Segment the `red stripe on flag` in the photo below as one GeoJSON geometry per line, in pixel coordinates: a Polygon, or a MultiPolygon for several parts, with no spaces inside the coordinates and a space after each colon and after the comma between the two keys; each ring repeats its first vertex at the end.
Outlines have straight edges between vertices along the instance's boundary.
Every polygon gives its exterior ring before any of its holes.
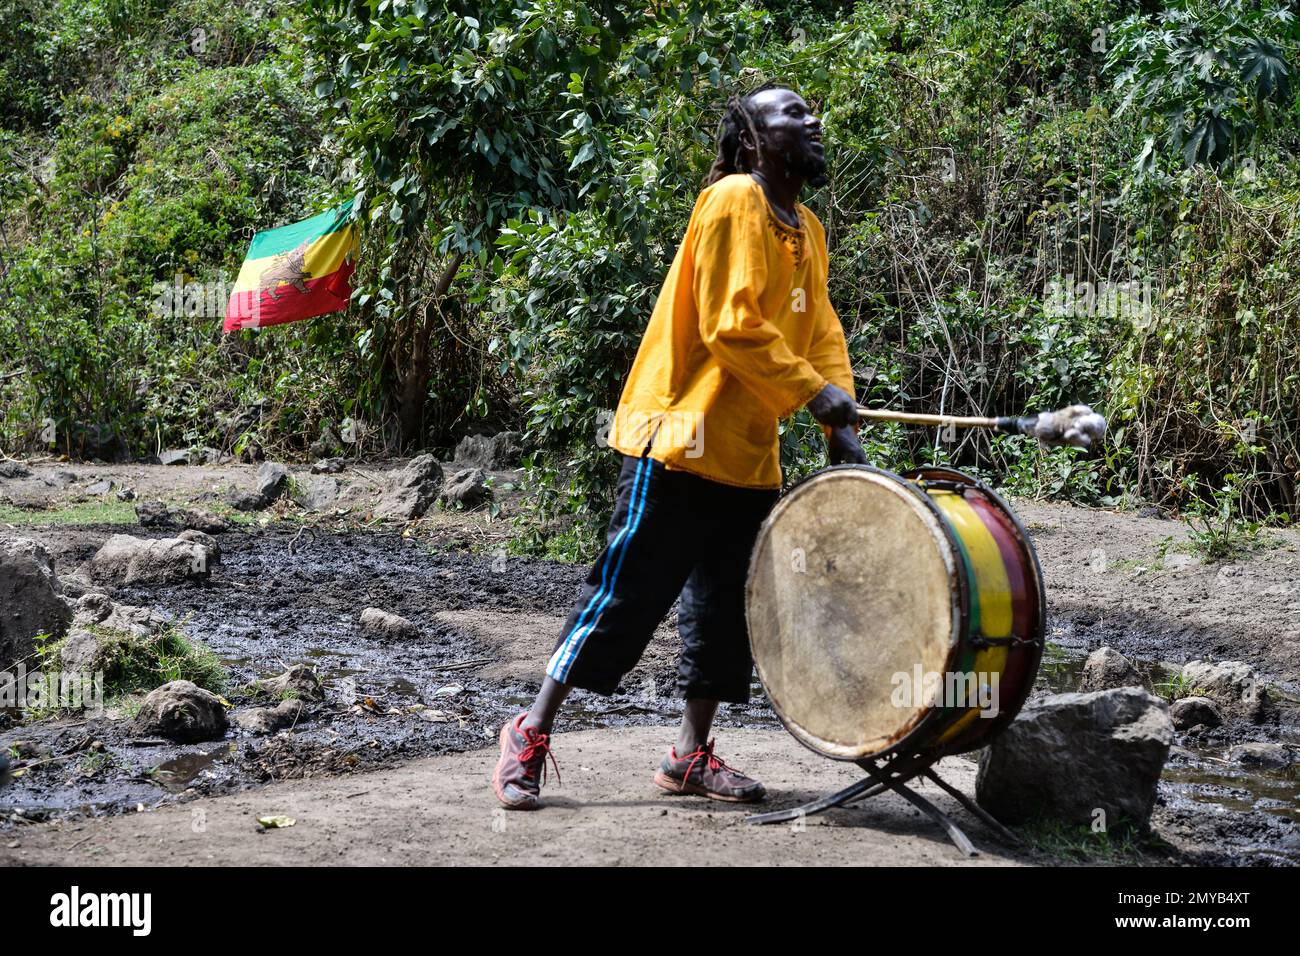
{"type": "Polygon", "coordinates": [[[352,291],[348,280],[355,270],[354,264],[345,261],[337,270],[327,276],[304,280],[307,291],[303,292],[293,285],[286,284],[278,286],[274,291],[264,290],[260,292],[236,292],[231,294],[223,327],[223,332],[276,325],[310,318],[346,308],[352,291]]]}

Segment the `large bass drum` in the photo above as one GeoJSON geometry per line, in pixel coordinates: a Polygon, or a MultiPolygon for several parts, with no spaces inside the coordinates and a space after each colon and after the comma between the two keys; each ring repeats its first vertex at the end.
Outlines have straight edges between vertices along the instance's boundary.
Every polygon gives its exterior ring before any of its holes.
{"type": "Polygon", "coordinates": [[[896,474],[862,464],[824,469],[795,486],[778,502],[759,533],[751,559],[746,596],[749,637],[758,675],[783,723],[798,740],[820,754],[843,760],[877,759],[896,751],[941,756],[975,749],[1014,718],[1034,685],[1046,631],[1042,572],[1027,534],[1006,503],[980,482],[956,470],[933,467],[896,474]]]}

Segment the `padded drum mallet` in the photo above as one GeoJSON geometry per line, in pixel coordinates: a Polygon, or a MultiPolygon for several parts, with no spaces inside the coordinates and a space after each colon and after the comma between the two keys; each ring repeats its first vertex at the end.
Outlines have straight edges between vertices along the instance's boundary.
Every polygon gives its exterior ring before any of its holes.
{"type": "Polygon", "coordinates": [[[982,417],[972,416],[952,416],[903,412],[858,407],[859,418],[865,420],[893,421],[910,424],[944,427],[992,429],[1007,434],[1022,434],[1036,437],[1043,448],[1067,445],[1086,449],[1104,436],[1107,427],[1105,419],[1087,405],[1077,404],[1062,409],[1025,416],[982,417]]]}

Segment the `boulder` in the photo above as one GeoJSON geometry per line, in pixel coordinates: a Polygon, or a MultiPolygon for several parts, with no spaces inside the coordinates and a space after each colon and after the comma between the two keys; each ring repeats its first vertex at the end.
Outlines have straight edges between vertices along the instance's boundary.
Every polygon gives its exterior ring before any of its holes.
{"type": "Polygon", "coordinates": [[[455,447],[454,460],[458,463],[476,466],[487,469],[499,469],[512,468],[518,465],[520,450],[520,433],[511,431],[505,431],[492,436],[478,435],[467,436],[455,447]]]}
{"type": "Polygon", "coordinates": [[[92,674],[97,671],[104,671],[108,679],[113,678],[113,667],[106,652],[106,644],[113,639],[113,635],[123,633],[145,638],[154,636],[169,622],[167,618],[151,609],[115,603],[102,593],[91,592],[84,595],[75,603],[73,619],[65,639],[60,647],[60,665],[63,670],[75,673],[92,674]]]}
{"type": "Polygon", "coordinates": [[[90,483],[85,490],[86,494],[97,495],[106,494],[114,488],[114,484],[110,479],[106,479],[90,483]]]}
{"type": "Polygon", "coordinates": [[[419,637],[419,630],[413,623],[404,618],[370,606],[361,612],[360,623],[363,633],[370,638],[405,640],[419,637]]]}
{"type": "Polygon", "coordinates": [[[1232,747],[1227,754],[1228,761],[1250,767],[1271,770],[1287,770],[1295,760],[1294,756],[1288,748],[1282,744],[1267,742],[1247,742],[1232,747]]]}
{"type": "Polygon", "coordinates": [[[1141,679],[1133,664],[1120,653],[1112,648],[1103,646],[1089,654],[1082,669],[1080,691],[1087,692],[1130,686],[1141,686],[1141,679]]]}
{"type": "Polygon", "coordinates": [[[1181,677],[1194,694],[1211,698],[1230,715],[1254,721],[1262,717],[1266,704],[1267,693],[1260,684],[1252,666],[1240,661],[1227,661],[1215,663],[1200,661],[1191,661],[1184,665],[1181,677]]]}
{"type": "Polygon", "coordinates": [[[232,714],[232,721],[240,728],[255,734],[269,734],[296,724],[303,717],[304,705],[300,699],[286,699],[276,706],[270,706],[246,708],[232,714]]]}
{"type": "Polygon", "coordinates": [[[54,560],[40,543],[32,539],[19,537],[19,538],[0,539],[0,555],[17,556],[25,556],[35,561],[45,574],[56,592],[61,591],[60,583],[55,572],[54,560]]]}
{"type": "Polygon", "coordinates": [[[471,509],[493,498],[492,489],[488,486],[486,473],[481,469],[474,469],[456,474],[450,479],[439,496],[440,501],[446,506],[471,509]]]}
{"type": "Polygon", "coordinates": [[[389,520],[410,520],[422,516],[436,499],[443,480],[442,468],[433,456],[426,454],[413,459],[390,479],[374,511],[374,517],[389,520]]]}
{"type": "Polygon", "coordinates": [[[259,466],[257,473],[257,490],[266,500],[271,501],[277,498],[288,489],[290,482],[290,474],[288,469],[283,465],[273,462],[265,462],[259,466]]]}
{"type": "Polygon", "coordinates": [[[117,492],[116,496],[119,500],[126,501],[130,501],[136,499],[136,493],[132,487],[124,487],[117,492]]]}
{"type": "Polygon", "coordinates": [[[0,670],[7,670],[18,662],[30,659],[36,648],[34,637],[43,633],[59,638],[65,633],[72,619],[72,612],[56,589],[51,567],[43,564],[39,558],[25,553],[7,553],[0,550],[0,670]]]}
{"type": "Polygon", "coordinates": [[[156,500],[138,502],[135,506],[137,518],[141,526],[176,530],[193,529],[209,534],[222,533],[229,529],[228,523],[223,519],[200,509],[181,508],[156,500]]]}
{"type": "Polygon", "coordinates": [[[217,696],[187,680],[177,680],[164,684],[150,692],[145,698],[133,722],[133,731],[140,737],[160,737],[177,742],[188,743],[219,739],[224,736],[228,723],[225,707],[217,696]]]}
{"type": "Polygon", "coordinates": [[[266,497],[259,492],[235,489],[228,493],[226,499],[228,504],[236,510],[248,512],[262,510],[269,506],[270,502],[266,497]]]}
{"type": "Polygon", "coordinates": [[[302,486],[297,498],[300,505],[307,511],[323,511],[334,505],[339,495],[340,484],[337,478],[326,475],[314,475],[302,486]]]}
{"type": "Polygon", "coordinates": [[[261,689],[270,694],[282,694],[294,691],[299,699],[320,701],[325,699],[323,686],[313,670],[306,665],[296,664],[277,677],[264,679],[258,682],[261,689]]]}
{"type": "Polygon", "coordinates": [[[28,477],[32,474],[30,470],[19,462],[11,459],[0,460],[0,478],[17,478],[28,477]]]}
{"type": "Polygon", "coordinates": [[[1186,731],[1199,725],[1208,728],[1218,727],[1222,722],[1222,716],[1214,701],[1207,697],[1191,696],[1176,700],[1170,706],[1170,715],[1176,730],[1186,731]]]}
{"type": "Polygon", "coordinates": [[[346,464],[345,458],[332,457],[330,458],[324,458],[313,463],[311,469],[311,474],[337,474],[345,470],[346,464]]]}
{"type": "Polygon", "coordinates": [[[1146,828],[1155,799],[1157,784],[1175,734],[1166,703],[1140,688],[1127,687],[1097,692],[1053,695],[1026,704],[1017,719],[982,752],[975,789],[978,802],[1003,823],[1016,824],[1039,818],[1089,826],[1101,818],[1108,829],[1146,828]]]}
{"type": "Polygon", "coordinates": [[[218,553],[206,543],[181,537],[151,540],[120,534],[111,537],[91,559],[89,570],[91,578],[97,584],[115,586],[143,583],[175,583],[187,580],[203,580],[209,576],[211,564],[215,563],[218,553]]]}
{"type": "Polygon", "coordinates": [[[177,465],[188,465],[190,462],[190,449],[172,449],[160,452],[157,456],[159,464],[168,466],[177,465]]]}

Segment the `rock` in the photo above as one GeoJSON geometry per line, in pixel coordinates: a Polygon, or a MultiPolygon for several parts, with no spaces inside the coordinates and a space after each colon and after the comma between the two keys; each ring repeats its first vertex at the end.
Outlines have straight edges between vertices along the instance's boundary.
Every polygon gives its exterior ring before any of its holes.
{"type": "Polygon", "coordinates": [[[1184,665],[1182,676],[1193,694],[1211,698],[1231,715],[1254,721],[1261,719],[1266,705],[1267,692],[1260,684],[1252,667],[1241,661],[1227,661],[1215,663],[1200,661],[1191,661],[1184,665]]]}
{"type": "Polygon", "coordinates": [[[136,499],[136,494],[133,488],[126,487],[119,490],[116,495],[119,500],[126,501],[130,501],[136,499]]]}
{"type": "Polygon", "coordinates": [[[257,474],[257,490],[266,500],[271,501],[277,498],[288,489],[290,476],[289,470],[283,465],[272,462],[264,462],[259,468],[257,474]]]}
{"type": "Polygon", "coordinates": [[[1195,556],[1185,554],[1175,553],[1165,555],[1162,562],[1162,569],[1169,571],[1180,571],[1188,569],[1201,563],[1195,556]]]}
{"type": "Polygon", "coordinates": [[[19,462],[8,459],[0,460],[0,478],[19,478],[28,477],[32,474],[30,470],[19,462]]]}
{"type": "Polygon", "coordinates": [[[276,706],[246,708],[236,712],[232,716],[233,722],[242,729],[258,734],[268,734],[296,724],[302,716],[305,708],[301,700],[295,699],[286,699],[276,706]]]}
{"type": "Polygon", "coordinates": [[[1104,823],[1110,830],[1147,827],[1156,794],[1157,784],[1173,740],[1173,727],[1166,704],[1143,689],[1127,687],[1096,692],[1053,695],[1028,703],[1015,721],[981,753],[976,789],[977,801],[1003,823],[1016,824],[1039,818],[1075,824],[1093,824],[1098,809],[1104,812],[1104,823]]]}
{"type": "Polygon", "coordinates": [[[211,535],[197,529],[189,528],[176,535],[179,540],[188,541],[199,545],[207,549],[210,553],[209,563],[219,563],[221,553],[219,545],[211,535]]]}
{"type": "Polygon", "coordinates": [[[492,489],[486,484],[487,476],[483,469],[474,469],[457,474],[451,478],[440,494],[440,501],[446,506],[459,506],[466,509],[471,509],[493,498],[492,489]]]}
{"type": "Polygon", "coordinates": [[[115,603],[104,594],[92,592],[84,595],[76,602],[73,620],[66,637],[60,648],[60,664],[63,670],[75,673],[92,674],[97,671],[103,671],[108,682],[118,677],[109,647],[120,639],[120,635],[127,634],[146,640],[155,636],[171,622],[159,613],[147,608],[115,603]]]}
{"type": "Polygon", "coordinates": [[[1187,732],[1200,724],[1207,728],[1218,727],[1222,722],[1222,717],[1217,707],[1209,697],[1192,696],[1176,700],[1170,706],[1170,715],[1176,729],[1187,732]]]}
{"type": "Polygon", "coordinates": [[[342,458],[335,457],[331,458],[324,458],[313,463],[311,469],[311,474],[334,474],[341,473],[346,468],[346,461],[342,458]]]}
{"type": "Polygon", "coordinates": [[[193,529],[210,534],[226,532],[230,527],[224,519],[202,510],[176,507],[157,500],[138,502],[134,507],[141,526],[171,529],[193,529]]]}
{"type": "Polygon", "coordinates": [[[442,469],[433,456],[427,454],[415,458],[391,478],[374,511],[374,518],[393,520],[409,520],[420,517],[436,499],[443,479],[442,469]]]}
{"type": "Polygon", "coordinates": [[[299,504],[308,511],[322,511],[332,506],[338,497],[340,485],[338,479],[324,475],[314,475],[302,488],[299,498],[299,504]]]}
{"type": "Polygon", "coordinates": [[[266,497],[259,492],[235,489],[229,492],[226,498],[227,503],[236,510],[247,512],[262,510],[269,506],[270,502],[266,497]]]}
{"type": "Polygon", "coordinates": [[[413,623],[404,618],[370,606],[361,612],[360,623],[363,633],[372,638],[405,640],[419,637],[419,630],[413,623]]]}
{"type": "Polygon", "coordinates": [[[264,679],[257,683],[265,691],[272,694],[282,694],[292,690],[302,700],[324,700],[325,696],[323,686],[311,668],[301,664],[296,664],[277,677],[264,679]]]}
{"type": "Polygon", "coordinates": [[[505,431],[492,436],[476,435],[465,436],[455,449],[454,460],[458,463],[474,465],[487,469],[499,469],[517,467],[520,451],[519,443],[520,433],[511,431],[505,431]]]}
{"type": "Polygon", "coordinates": [[[1104,646],[1091,653],[1086,660],[1082,670],[1080,685],[1080,692],[1088,692],[1128,686],[1141,686],[1141,679],[1132,663],[1120,653],[1112,648],[1104,646]]]}
{"type": "Polygon", "coordinates": [[[114,483],[110,480],[105,479],[93,483],[87,486],[85,490],[86,494],[95,494],[93,495],[105,494],[113,489],[114,483]]]}
{"type": "Polygon", "coordinates": [[[173,583],[189,580],[202,580],[208,578],[210,566],[219,554],[205,543],[180,537],[149,540],[121,534],[111,536],[90,560],[90,577],[96,584],[117,586],[140,583],[173,583]]]}
{"type": "Polygon", "coordinates": [[[1278,743],[1262,742],[1247,742],[1232,747],[1227,754],[1228,761],[1246,766],[1272,770],[1285,770],[1293,763],[1294,757],[1288,748],[1278,743]]]}
{"type": "Polygon", "coordinates": [[[170,449],[162,452],[157,456],[160,464],[169,466],[174,465],[189,465],[190,451],[187,449],[170,449]]]}
{"type": "Polygon", "coordinates": [[[40,543],[32,539],[21,538],[0,539],[0,554],[12,556],[25,556],[32,559],[40,566],[56,592],[61,592],[60,583],[56,575],[53,559],[40,543]]]}
{"type": "Polygon", "coordinates": [[[71,611],[56,589],[52,569],[37,558],[25,553],[6,553],[0,550],[0,670],[6,670],[20,661],[29,660],[35,649],[35,637],[40,634],[62,637],[72,619],[71,611]]]}
{"type": "Polygon", "coordinates": [[[133,731],[140,737],[162,737],[176,742],[187,743],[218,739],[223,737],[228,725],[225,708],[217,696],[187,680],[177,680],[164,684],[150,692],[145,698],[133,722],[133,731]]]}
{"type": "Polygon", "coordinates": [[[249,442],[241,451],[239,457],[240,461],[244,463],[251,463],[263,461],[265,454],[260,444],[256,442],[249,442]]]}

